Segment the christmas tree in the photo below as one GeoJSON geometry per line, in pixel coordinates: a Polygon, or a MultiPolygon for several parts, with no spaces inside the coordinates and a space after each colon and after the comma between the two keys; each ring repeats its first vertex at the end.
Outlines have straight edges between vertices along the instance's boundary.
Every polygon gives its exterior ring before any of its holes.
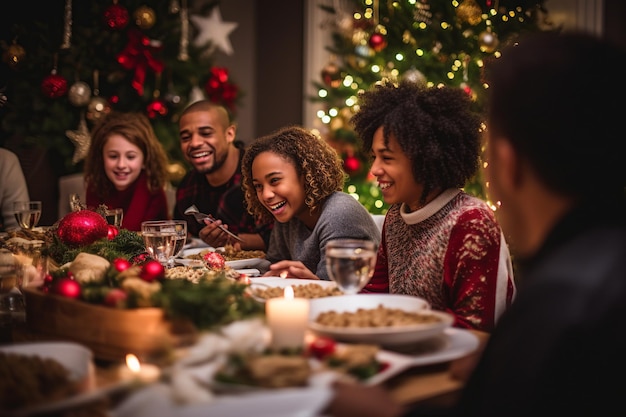
{"type": "MultiPolygon", "coordinates": [[[[433,87],[442,85],[462,87],[472,98],[477,112],[484,110],[485,88],[481,80],[481,69],[486,61],[498,56],[502,47],[512,42],[525,32],[551,29],[544,1],[528,0],[400,0],[387,2],[376,0],[348,0],[341,2],[333,2],[333,6],[320,5],[331,17],[332,44],[327,47],[331,58],[321,72],[321,82],[314,82],[319,95],[310,99],[323,103],[324,109],[318,116],[327,127],[325,138],[343,155],[345,169],[351,175],[344,191],[354,194],[371,213],[386,213],[386,208],[374,179],[369,174],[369,159],[359,147],[358,139],[348,123],[356,109],[358,92],[369,88],[382,79],[407,80],[433,87]]],[[[479,171],[464,189],[471,194],[485,198],[479,171]]]]}
{"type": "Polygon", "coordinates": [[[14,147],[40,147],[55,153],[59,175],[81,172],[83,160],[90,143],[89,131],[96,122],[111,110],[144,112],[151,120],[156,133],[170,158],[169,172],[174,183],[182,177],[188,167],[181,155],[178,143],[177,115],[187,103],[205,97],[225,105],[234,113],[243,95],[229,78],[228,69],[214,65],[215,51],[219,49],[228,54],[232,52],[227,36],[237,25],[231,22],[222,22],[218,1],[208,1],[191,8],[185,0],[155,0],[148,2],[136,0],[46,2],[41,11],[24,11],[25,17],[2,29],[7,33],[0,40],[2,59],[0,66],[0,115],[2,122],[0,144],[11,142],[14,147]]]}

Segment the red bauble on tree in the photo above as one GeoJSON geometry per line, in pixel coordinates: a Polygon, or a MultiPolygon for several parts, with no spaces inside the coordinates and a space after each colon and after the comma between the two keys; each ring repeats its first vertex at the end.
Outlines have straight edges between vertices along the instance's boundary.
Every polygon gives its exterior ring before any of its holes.
{"type": "Polygon", "coordinates": [[[357,157],[353,156],[349,156],[345,158],[344,163],[344,168],[348,174],[352,174],[356,172],[360,169],[361,165],[361,163],[357,157]]]}
{"type": "Polygon", "coordinates": [[[168,112],[168,108],[164,101],[157,98],[147,105],[147,113],[149,118],[153,119],[158,116],[165,116],[168,112]]]}
{"type": "Polygon", "coordinates": [[[52,71],[52,73],[45,77],[41,84],[41,88],[42,94],[48,98],[57,98],[61,97],[67,93],[68,89],[68,83],[66,79],[62,76],[57,74],[56,71],[52,71]]]}
{"type": "Polygon", "coordinates": [[[387,45],[387,41],[384,35],[380,33],[376,32],[371,35],[371,36],[368,43],[369,45],[374,51],[379,52],[383,50],[387,45]]]}
{"type": "Polygon", "coordinates": [[[129,14],[127,9],[119,5],[115,3],[107,8],[104,13],[103,17],[105,25],[108,27],[115,30],[120,30],[127,26],[129,22],[129,14]]]}
{"type": "Polygon", "coordinates": [[[56,234],[62,242],[71,247],[77,247],[89,245],[99,239],[107,237],[108,233],[108,224],[103,216],[92,210],[80,210],[68,214],[62,218],[59,222],[56,234]]]}

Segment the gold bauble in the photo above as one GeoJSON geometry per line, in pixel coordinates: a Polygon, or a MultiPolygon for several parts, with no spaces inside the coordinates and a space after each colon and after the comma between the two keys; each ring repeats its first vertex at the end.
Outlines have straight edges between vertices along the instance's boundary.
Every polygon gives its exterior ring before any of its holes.
{"type": "Polygon", "coordinates": [[[15,69],[22,61],[26,54],[25,49],[20,45],[15,42],[9,46],[5,51],[3,55],[3,59],[6,64],[15,69]]]}
{"type": "Polygon", "coordinates": [[[478,38],[479,48],[482,52],[489,53],[493,53],[497,48],[499,44],[499,41],[496,34],[491,31],[484,31],[479,34],[478,38]]]}
{"type": "Polygon", "coordinates": [[[137,26],[145,30],[150,28],[155,25],[156,20],[156,16],[155,11],[151,8],[144,5],[136,9],[133,15],[133,17],[137,26]]]}
{"type": "Polygon", "coordinates": [[[179,162],[175,162],[168,165],[167,168],[168,176],[170,181],[175,184],[180,182],[185,175],[186,171],[185,167],[179,162]]]}
{"type": "Polygon", "coordinates": [[[456,12],[457,18],[462,21],[474,26],[480,23],[482,19],[482,10],[478,4],[473,0],[465,0],[457,7],[456,12]]]}
{"type": "Polygon", "coordinates": [[[111,111],[111,107],[107,100],[98,96],[92,98],[88,105],[87,110],[86,116],[88,120],[94,122],[99,120],[111,111]]]}

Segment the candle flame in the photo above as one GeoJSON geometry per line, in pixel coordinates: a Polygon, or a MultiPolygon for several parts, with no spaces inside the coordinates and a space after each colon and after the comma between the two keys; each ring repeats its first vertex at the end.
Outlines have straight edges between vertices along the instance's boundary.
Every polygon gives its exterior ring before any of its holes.
{"type": "Polygon", "coordinates": [[[289,285],[285,287],[284,292],[284,298],[289,299],[294,299],[294,291],[291,285],[289,285]]]}
{"type": "Polygon", "coordinates": [[[141,370],[141,365],[137,357],[133,354],[127,354],[126,357],[126,363],[128,367],[132,372],[137,373],[141,370]]]}
{"type": "Polygon", "coordinates": [[[284,271],[280,273],[280,277],[284,279],[287,277],[287,271],[284,271]]]}

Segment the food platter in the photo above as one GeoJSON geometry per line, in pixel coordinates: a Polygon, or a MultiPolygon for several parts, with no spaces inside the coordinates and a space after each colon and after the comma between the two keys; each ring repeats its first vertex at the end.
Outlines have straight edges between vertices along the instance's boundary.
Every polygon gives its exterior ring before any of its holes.
{"type": "Polygon", "coordinates": [[[380,344],[382,346],[392,346],[405,345],[422,341],[440,334],[446,329],[452,326],[454,318],[451,314],[430,309],[430,305],[423,298],[397,294],[357,294],[322,298],[311,300],[309,328],[314,334],[330,337],[340,342],[380,344]],[[420,313],[420,317],[425,317],[415,324],[408,324],[388,326],[363,326],[351,327],[320,324],[317,320],[320,314],[329,312],[344,313],[354,313],[360,310],[372,310],[382,307],[388,309],[396,309],[411,313],[420,313]]]}

